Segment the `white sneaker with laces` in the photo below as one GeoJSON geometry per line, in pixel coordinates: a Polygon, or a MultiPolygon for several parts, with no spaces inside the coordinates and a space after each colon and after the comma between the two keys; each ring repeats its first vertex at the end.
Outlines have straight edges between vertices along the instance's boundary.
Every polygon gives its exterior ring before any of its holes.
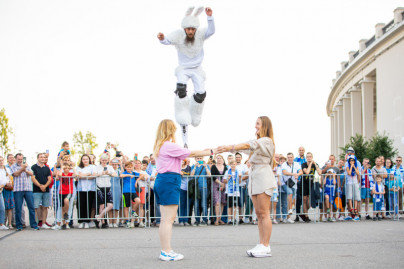
{"type": "Polygon", "coordinates": [[[84,229],[89,229],[90,228],[89,223],[84,223],[84,229]]]}
{"type": "Polygon", "coordinates": [[[91,228],[95,228],[96,226],[94,221],[92,221],[86,225],[90,226],[88,227],[91,228]]]}
{"type": "Polygon", "coordinates": [[[42,223],[41,229],[50,229],[51,227],[44,223],[43,225],[42,223]]]}
{"type": "Polygon", "coordinates": [[[118,228],[119,227],[117,223],[114,223],[113,226],[113,228],[118,228]]]}
{"type": "Polygon", "coordinates": [[[0,228],[0,230],[9,230],[9,228],[7,226],[3,225],[1,225],[0,228]]]}
{"type": "Polygon", "coordinates": [[[55,224],[52,228],[52,230],[61,230],[61,227],[57,224],[55,224]]]}
{"type": "Polygon", "coordinates": [[[270,257],[272,256],[271,251],[271,249],[269,245],[267,247],[261,244],[260,246],[251,252],[251,256],[254,257],[258,258],[265,257],[270,257]]]}
{"type": "Polygon", "coordinates": [[[177,253],[175,253],[172,249],[171,251],[167,253],[168,252],[161,251],[159,258],[160,260],[165,261],[178,261],[183,259],[184,257],[184,255],[177,253]]]}
{"type": "Polygon", "coordinates": [[[288,220],[287,218],[287,223],[293,224],[295,222],[293,220],[289,218],[288,220]]]}
{"type": "Polygon", "coordinates": [[[78,227],[79,229],[83,229],[84,227],[84,223],[80,223],[78,227]]]}
{"type": "Polygon", "coordinates": [[[344,221],[345,219],[345,217],[341,215],[338,219],[340,221],[344,221]]]}
{"type": "Polygon", "coordinates": [[[113,224],[111,223],[109,223],[108,226],[109,228],[113,228],[113,224]]]}
{"type": "Polygon", "coordinates": [[[251,253],[257,249],[261,247],[262,244],[258,244],[253,248],[251,249],[246,251],[247,255],[251,257],[252,257],[251,253]]]}

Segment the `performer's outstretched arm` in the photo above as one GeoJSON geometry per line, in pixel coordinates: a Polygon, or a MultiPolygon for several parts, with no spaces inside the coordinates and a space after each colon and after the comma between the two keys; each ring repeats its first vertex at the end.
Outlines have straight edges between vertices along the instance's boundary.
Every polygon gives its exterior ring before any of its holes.
{"type": "Polygon", "coordinates": [[[157,37],[160,41],[160,43],[166,45],[170,45],[172,44],[169,40],[165,39],[165,38],[164,34],[160,32],[161,33],[158,33],[157,37]]]}
{"type": "Polygon", "coordinates": [[[209,7],[205,9],[207,15],[207,19],[208,27],[205,34],[205,39],[209,38],[211,36],[215,33],[215,29],[214,18],[212,16],[212,11],[209,7]]]}

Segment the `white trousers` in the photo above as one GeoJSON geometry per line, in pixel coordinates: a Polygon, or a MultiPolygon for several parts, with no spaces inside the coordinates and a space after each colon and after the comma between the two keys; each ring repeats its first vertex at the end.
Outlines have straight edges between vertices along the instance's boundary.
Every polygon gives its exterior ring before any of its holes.
{"type": "Polygon", "coordinates": [[[181,66],[178,66],[176,70],[175,74],[177,78],[177,83],[186,84],[187,84],[188,80],[191,79],[194,87],[194,92],[197,93],[201,94],[205,93],[205,83],[204,83],[206,78],[205,73],[202,68],[201,66],[193,68],[185,68],[181,66]]]}

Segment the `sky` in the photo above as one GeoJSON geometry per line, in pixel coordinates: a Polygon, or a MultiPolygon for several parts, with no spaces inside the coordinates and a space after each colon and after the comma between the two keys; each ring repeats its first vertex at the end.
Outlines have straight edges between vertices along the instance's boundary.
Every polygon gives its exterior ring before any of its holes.
{"type": "MultiPolygon", "coordinates": [[[[196,150],[244,142],[254,138],[256,118],[262,115],[269,116],[273,124],[276,152],[286,155],[289,151],[297,154],[298,147],[303,146],[314,155],[314,160],[320,164],[327,161],[330,150],[330,121],[326,112],[326,104],[332,81],[342,61],[348,61],[348,52],[359,48],[359,39],[374,36],[374,27],[378,22],[387,23],[393,19],[393,9],[403,5],[401,1],[390,0],[292,1],[243,0],[201,1],[174,1],[84,0],[60,1],[50,0],[22,1],[0,0],[0,108],[5,108],[15,135],[15,148],[11,145],[13,154],[20,150],[32,161],[35,154],[49,149],[52,163],[63,141],[72,142],[73,133],[90,131],[96,136],[99,147],[94,152],[99,155],[108,141],[119,144],[119,149],[131,158],[136,152],[141,156],[151,154],[158,124],[164,118],[174,119],[174,93],[176,82],[174,71],[177,65],[177,53],[174,47],[161,45],[156,38],[158,32],[169,33],[180,28],[181,21],[188,6],[208,6],[212,8],[217,32],[204,44],[205,58],[202,66],[207,76],[205,87],[207,94],[201,125],[189,128],[189,148],[196,150]]],[[[199,16],[201,27],[206,27],[206,13],[199,16]]],[[[188,82],[188,94],[192,94],[192,83],[188,82]]],[[[182,145],[181,134],[177,132],[177,142],[182,145]]]]}

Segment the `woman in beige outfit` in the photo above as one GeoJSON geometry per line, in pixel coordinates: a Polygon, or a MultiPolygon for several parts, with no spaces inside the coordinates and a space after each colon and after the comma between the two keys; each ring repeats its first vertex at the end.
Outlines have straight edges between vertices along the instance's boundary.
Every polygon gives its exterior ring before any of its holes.
{"type": "Polygon", "coordinates": [[[269,207],[273,191],[276,186],[276,182],[272,167],[274,163],[274,144],[272,124],[269,118],[265,116],[260,116],[256,122],[256,137],[257,139],[236,145],[223,146],[218,148],[218,152],[227,152],[242,151],[247,154],[249,154],[249,161],[251,164],[251,171],[248,188],[249,195],[251,196],[258,220],[259,237],[260,242],[257,246],[250,250],[247,250],[247,254],[252,257],[267,257],[271,256],[271,250],[269,244],[269,242],[272,230],[272,224],[269,213],[269,207]]]}

